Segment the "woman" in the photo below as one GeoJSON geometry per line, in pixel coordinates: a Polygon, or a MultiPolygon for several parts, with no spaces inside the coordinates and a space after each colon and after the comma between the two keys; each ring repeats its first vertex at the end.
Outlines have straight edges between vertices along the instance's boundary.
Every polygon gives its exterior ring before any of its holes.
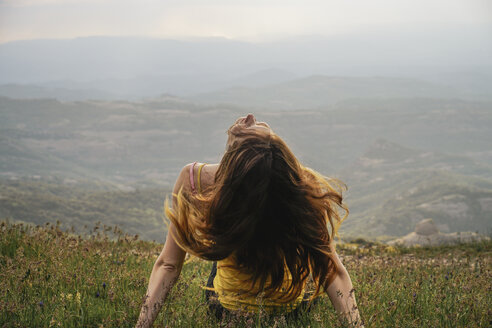
{"type": "Polygon", "coordinates": [[[171,222],[165,245],[152,270],[146,298],[137,323],[138,327],[151,326],[170,290],[178,278],[187,252],[203,259],[215,261],[209,283],[208,302],[217,297],[218,303],[209,307],[218,315],[237,310],[255,312],[261,309],[270,313],[294,313],[306,299],[305,288],[308,278],[312,279],[316,288],[311,300],[325,290],[336,309],[342,317],[358,327],[362,327],[350,277],[336,253],[333,238],[339,225],[345,217],[341,218],[337,209],[341,208],[348,212],[342,201],[342,195],[324,177],[300,164],[282,139],[277,136],[266,123],[258,121],[250,114],[237,120],[228,131],[227,149],[219,164],[206,165],[189,164],[183,168],[174,186],[173,210],[166,204],[166,214],[171,222]]]}

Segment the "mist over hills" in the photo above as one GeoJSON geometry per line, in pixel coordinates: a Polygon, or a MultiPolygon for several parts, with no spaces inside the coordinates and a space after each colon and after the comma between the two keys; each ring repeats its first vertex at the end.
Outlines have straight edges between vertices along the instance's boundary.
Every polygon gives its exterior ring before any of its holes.
{"type": "Polygon", "coordinates": [[[117,95],[95,89],[69,89],[65,87],[56,87],[32,85],[6,84],[0,86],[0,95],[6,96],[11,98],[20,99],[57,99],[63,101],[74,101],[95,99],[104,100],[111,100],[121,98],[117,95]]]}
{"type": "Polygon", "coordinates": [[[374,77],[338,77],[318,75],[263,87],[252,88],[244,87],[236,87],[195,96],[190,98],[198,102],[211,104],[222,103],[245,107],[260,108],[264,110],[272,109],[285,109],[290,110],[312,108],[336,104],[337,102],[351,98],[444,98],[452,96],[465,99],[467,95],[456,88],[444,86],[408,78],[374,77]]]}
{"type": "Polygon", "coordinates": [[[134,100],[144,97],[156,98],[163,94],[177,94],[190,93],[190,90],[212,90],[225,88],[231,85],[249,87],[260,87],[283,82],[296,78],[295,74],[287,71],[275,69],[267,69],[226,81],[216,82],[207,76],[189,75],[150,76],[121,79],[113,78],[87,82],[77,82],[64,80],[44,82],[37,85],[29,84],[8,84],[0,85],[0,95],[18,99],[52,98],[64,101],[91,100],[115,100],[119,99],[134,100]]]}
{"type": "Polygon", "coordinates": [[[475,96],[488,97],[492,90],[492,43],[484,43],[485,36],[474,30],[462,28],[456,30],[408,31],[369,31],[364,34],[329,37],[302,37],[266,43],[252,43],[216,38],[178,40],[129,37],[91,37],[62,40],[35,40],[8,42],[0,45],[0,85],[16,84],[18,90],[0,90],[0,94],[11,97],[21,93],[20,86],[28,88],[21,91],[33,98],[43,90],[32,88],[45,88],[43,97],[55,97],[62,100],[107,99],[107,95],[112,95],[114,99],[136,99],[166,94],[189,96],[237,87],[259,87],[317,75],[348,77],[363,77],[384,76],[416,79],[455,89],[468,98],[475,96]],[[78,97],[69,91],[80,91],[78,97]]]}

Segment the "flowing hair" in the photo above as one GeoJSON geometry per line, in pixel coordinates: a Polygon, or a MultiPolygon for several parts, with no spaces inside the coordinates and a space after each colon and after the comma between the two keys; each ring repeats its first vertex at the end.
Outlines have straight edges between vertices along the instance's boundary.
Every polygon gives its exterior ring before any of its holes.
{"type": "Polygon", "coordinates": [[[258,295],[262,290],[266,297],[281,290],[285,277],[290,273],[291,283],[280,302],[289,302],[300,296],[310,273],[316,286],[313,298],[321,293],[321,288],[326,289],[336,276],[338,270],[330,244],[340,224],[348,214],[348,209],[342,202],[342,190],[346,187],[337,180],[325,178],[315,171],[301,165],[284,141],[275,134],[247,133],[226,150],[215,176],[215,183],[191,201],[191,195],[181,189],[175,196],[172,210],[167,199],[165,206],[166,215],[176,228],[173,238],[181,248],[198,257],[208,260],[218,261],[233,256],[236,269],[251,276],[251,293],[258,295]],[[343,217],[339,214],[339,209],[343,209],[345,213],[343,217]]]}

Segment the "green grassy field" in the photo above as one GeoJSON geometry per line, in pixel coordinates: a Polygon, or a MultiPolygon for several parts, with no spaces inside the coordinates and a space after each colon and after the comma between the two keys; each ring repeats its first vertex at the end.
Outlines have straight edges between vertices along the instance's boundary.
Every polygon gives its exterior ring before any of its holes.
{"type": "MultiPolygon", "coordinates": [[[[82,237],[65,233],[55,226],[31,227],[1,223],[0,232],[0,327],[131,327],[135,324],[153,264],[162,248],[161,244],[141,241],[110,227],[96,227],[93,236],[82,237]]],[[[492,242],[481,243],[444,248],[425,248],[403,249],[365,242],[338,245],[337,249],[352,278],[361,315],[367,327],[490,327],[492,323],[492,242]]],[[[342,327],[327,297],[322,297],[309,313],[304,313],[295,321],[281,317],[269,317],[264,314],[251,317],[240,314],[221,323],[207,313],[203,289],[212,263],[193,259],[185,264],[181,277],[164,306],[154,327],[342,327]]]]}

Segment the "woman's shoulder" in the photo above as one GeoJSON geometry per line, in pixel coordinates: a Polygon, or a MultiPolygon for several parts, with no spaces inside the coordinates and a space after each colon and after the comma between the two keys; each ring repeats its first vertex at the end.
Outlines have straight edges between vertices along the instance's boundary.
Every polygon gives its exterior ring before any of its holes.
{"type": "Polygon", "coordinates": [[[202,171],[202,175],[201,176],[202,180],[201,182],[203,187],[205,188],[211,185],[215,182],[215,175],[218,169],[219,165],[220,164],[204,164],[202,171]]]}
{"type": "Polygon", "coordinates": [[[206,187],[212,184],[219,164],[210,164],[199,162],[194,162],[186,164],[182,167],[175,185],[175,192],[179,191],[180,188],[183,188],[183,191],[189,192],[193,190],[194,185],[196,189],[197,180],[198,176],[198,171],[201,170],[200,178],[201,180],[201,184],[206,187]]]}
{"type": "Polygon", "coordinates": [[[192,190],[191,186],[190,179],[192,172],[191,172],[196,164],[196,162],[192,163],[189,163],[183,166],[179,174],[174,186],[174,193],[178,193],[181,188],[184,192],[188,192],[192,190]]]}

